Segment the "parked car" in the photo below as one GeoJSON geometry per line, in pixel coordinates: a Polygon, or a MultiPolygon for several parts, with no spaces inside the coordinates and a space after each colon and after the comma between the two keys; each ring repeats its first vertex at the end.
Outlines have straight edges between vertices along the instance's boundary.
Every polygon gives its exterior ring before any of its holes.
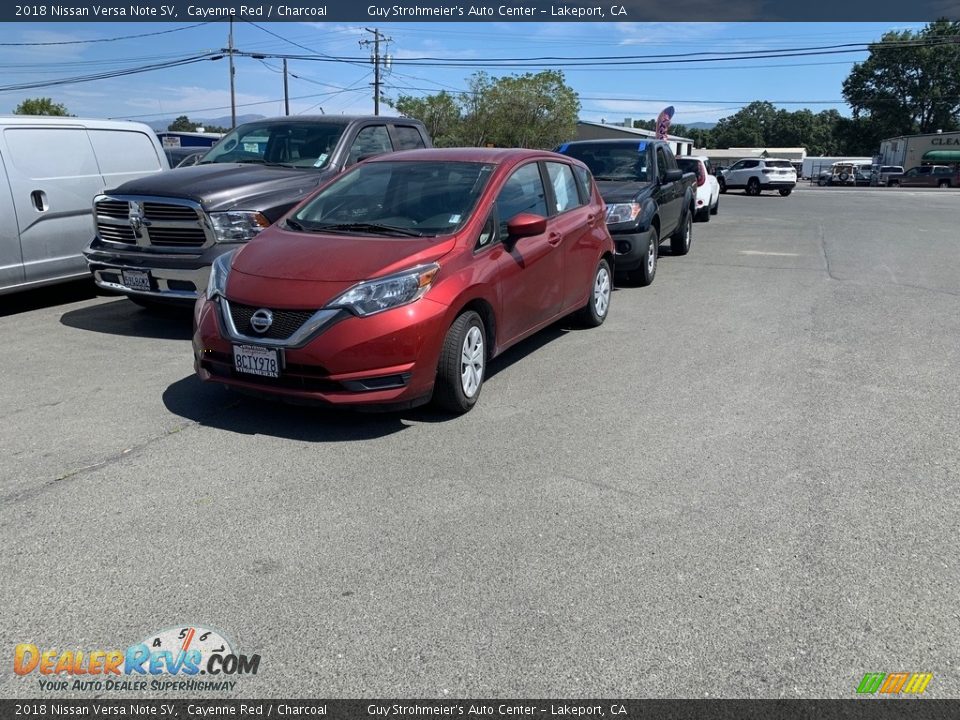
{"type": "Polygon", "coordinates": [[[82,252],[90,237],[92,198],[107,187],[135,178],[156,175],[167,169],[168,164],[156,135],[148,126],[138,123],[90,119],[19,116],[0,116],[0,217],[6,219],[0,232],[0,294],[86,277],[88,273],[82,252]]]}
{"type": "Polygon", "coordinates": [[[873,167],[871,164],[862,164],[854,166],[854,186],[868,186],[871,184],[871,180],[873,167]]]}
{"type": "Polygon", "coordinates": [[[678,166],[685,172],[693,172],[696,176],[696,211],[693,219],[708,222],[711,215],[716,215],[719,210],[719,183],[715,176],[708,172],[709,159],[704,156],[684,156],[676,158],[678,166]]]}
{"type": "Polygon", "coordinates": [[[839,161],[832,164],[830,168],[822,170],[818,177],[818,186],[835,186],[854,185],[856,181],[857,165],[847,161],[839,161]]]}
{"type": "Polygon", "coordinates": [[[960,169],[942,165],[929,165],[910,168],[900,177],[899,184],[903,187],[934,187],[941,188],[960,187],[960,169]]]}
{"type": "Polygon", "coordinates": [[[669,142],[618,140],[577,141],[564,144],[557,150],[585,163],[592,173],[606,205],[606,222],[616,244],[616,272],[641,286],[649,285],[655,278],[660,242],[669,236],[672,254],[683,255],[690,251],[692,240],[692,224],[695,211],[695,174],[683,172],[678,166],[669,142]]]}
{"type": "Polygon", "coordinates": [[[747,195],[759,195],[764,190],[777,190],[781,196],[789,196],[797,184],[797,174],[793,165],[789,160],[761,158],[759,159],[743,159],[735,163],[719,178],[721,192],[725,192],[730,189],[744,189],[747,195]]]}
{"type": "Polygon", "coordinates": [[[613,242],[603,220],[603,202],[585,166],[567,157],[543,151],[471,148],[410,151],[372,159],[342,175],[252,241],[215,259],[205,297],[197,302],[193,343],[196,369],[201,379],[281,398],[321,401],[332,405],[413,406],[433,399],[446,410],[465,413],[477,402],[490,358],[562,317],[575,312],[584,325],[597,327],[607,317],[612,290],[613,242]]]}
{"type": "Polygon", "coordinates": [[[901,166],[887,166],[874,166],[871,175],[871,185],[890,187],[899,185],[900,179],[905,169],[901,166]]]}
{"type": "Polygon", "coordinates": [[[396,150],[430,147],[431,141],[421,122],[407,118],[375,116],[292,116],[261,120],[242,125],[225,135],[197,164],[121,185],[95,198],[96,235],[84,253],[98,286],[118,292],[143,305],[167,302],[193,302],[204,290],[214,259],[250,240],[323,183],[367,157],[396,150]]]}

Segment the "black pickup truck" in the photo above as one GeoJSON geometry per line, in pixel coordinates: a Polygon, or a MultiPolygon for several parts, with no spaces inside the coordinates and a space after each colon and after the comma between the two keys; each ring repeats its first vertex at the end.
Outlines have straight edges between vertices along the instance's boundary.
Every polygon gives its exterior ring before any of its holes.
{"type": "Polygon", "coordinates": [[[180,168],[127,182],[94,198],[96,236],[83,253],[98,286],[125,294],[140,305],[194,301],[206,288],[211,265],[218,256],[253,238],[324,182],[367,157],[397,150],[433,147],[423,123],[409,118],[374,116],[323,116],[288,116],[243,124],[224,136],[195,166],[180,168]]]}
{"type": "Polygon", "coordinates": [[[615,271],[638,285],[649,285],[654,280],[660,243],[669,236],[672,254],[683,255],[689,251],[692,240],[692,224],[695,211],[695,173],[682,173],[668,142],[655,140],[616,140],[575,141],[561,145],[556,151],[581,160],[590,168],[607,208],[606,222],[616,245],[615,271]]]}

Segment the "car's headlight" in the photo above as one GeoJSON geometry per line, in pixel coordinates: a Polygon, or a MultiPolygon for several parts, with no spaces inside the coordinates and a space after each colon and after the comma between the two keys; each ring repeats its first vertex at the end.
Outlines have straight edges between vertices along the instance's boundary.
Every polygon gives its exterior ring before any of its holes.
{"type": "Polygon", "coordinates": [[[216,242],[227,243],[247,242],[252,239],[264,229],[270,225],[270,221],[259,212],[248,211],[211,212],[210,219],[214,232],[216,242]]]}
{"type": "Polygon", "coordinates": [[[421,297],[430,287],[439,269],[439,264],[433,263],[392,275],[360,283],[351,288],[333,301],[327,306],[347,308],[362,317],[410,303],[421,297]]]}
{"type": "Polygon", "coordinates": [[[642,211],[642,206],[638,203],[617,203],[608,205],[607,204],[606,224],[616,224],[635,221],[642,211]]]}
{"type": "Polygon", "coordinates": [[[219,256],[215,259],[211,268],[210,276],[207,284],[206,295],[208,299],[212,299],[217,296],[225,296],[225,290],[227,281],[234,257],[238,251],[234,250],[219,256]]]}

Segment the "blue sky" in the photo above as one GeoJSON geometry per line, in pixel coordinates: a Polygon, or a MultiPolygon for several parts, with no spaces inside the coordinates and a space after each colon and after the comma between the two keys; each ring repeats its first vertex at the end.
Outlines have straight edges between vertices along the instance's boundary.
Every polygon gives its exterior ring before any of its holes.
{"type": "MultiPolygon", "coordinates": [[[[381,23],[376,26],[391,39],[388,52],[397,59],[427,56],[476,60],[492,57],[587,56],[755,50],[865,42],[877,39],[887,30],[920,25],[813,23],[381,23]]],[[[651,119],[667,103],[676,106],[675,123],[713,122],[752,100],[770,100],[791,111],[805,106],[815,111],[833,107],[848,115],[840,88],[853,63],[866,57],[865,53],[659,67],[563,68],[567,81],[581,96],[583,120],[651,119]]],[[[177,32],[122,41],[19,47],[0,46],[0,86],[67,77],[168,60],[227,46],[228,23],[209,23],[199,27],[169,23],[24,23],[0,23],[0,43],[67,43],[181,28],[177,32]]],[[[124,77],[45,88],[0,92],[0,112],[9,113],[23,98],[45,96],[65,104],[72,114],[94,117],[120,117],[147,121],[184,114],[197,118],[230,115],[228,61],[218,60],[124,77]]],[[[318,52],[362,59],[356,63],[290,60],[291,112],[372,113],[372,67],[358,41],[369,37],[360,24],[287,23],[234,24],[235,47],[254,53],[307,53],[304,47],[318,52]]],[[[281,60],[236,58],[237,114],[282,115],[281,60]]],[[[475,68],[444,68],[395,65],[384,75],[386,97],[464,89],[475,68]]],[[[494,75],[538,71],[537,67],[488,69],[494,75]]]]}

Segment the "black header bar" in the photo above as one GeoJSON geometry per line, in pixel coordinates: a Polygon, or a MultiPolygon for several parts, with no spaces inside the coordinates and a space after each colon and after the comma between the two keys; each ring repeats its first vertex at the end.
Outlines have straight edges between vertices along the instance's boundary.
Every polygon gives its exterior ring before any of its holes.
{"type": "Polygon", "coordinates": [[[652,22],[816,21],[876,22],[925,22],[943,18],[960,21],[960,0],[702,0],[497,0],[485,2],[389,0],[385,3],[366,0],[287,0],[283,2],[183,0],[67,0],[50,2],[41,0],[33,3],[15,4],[2,3],[0,21],[99,22],[187,22],[210,21],[297,22],[652,22]]]}

